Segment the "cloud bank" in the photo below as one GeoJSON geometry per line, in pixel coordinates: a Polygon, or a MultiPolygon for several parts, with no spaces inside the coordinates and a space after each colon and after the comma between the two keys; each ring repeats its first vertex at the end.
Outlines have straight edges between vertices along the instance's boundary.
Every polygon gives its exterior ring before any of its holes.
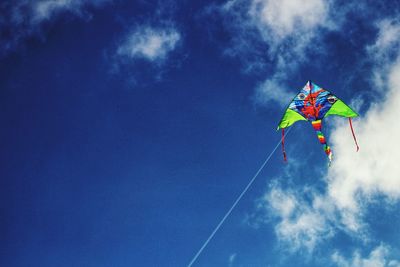
{"type": "MultiPolygon", "coordinates": [[[[334,199],[337,206],[357,215],[362,208],[358,196],[367,199],[379,195],[386,197],[388,201],[397,201],[400,197],[400,180],[398,176],[400,169],[397,159],[400,155],[396,145],[392,145],[390,141],[400,134],[400,127],[395,124],[400,107],[396,104],[400,101],[400,59],[397,55],[393,62],[389,58],[380,56],[376,62],[376,66],[373,70],[374,77],[385,77],[384,83],[379,79],[375,81],[375,86],[384,93],[384,97],[378,102],[374,103],[361,121],[355,121],[355,125],[362,150],[355,155],[347,152],[352,142],[351,138],[347,138],[349,130],[347,125],[337,125],[331,137],[333,147],[337,155],[334,166],[329,171],[328,177],[329,185],[329,195],[334,199]]],[[[376,57],[376,50],[380,53],[389,53],[400,44],[400,24],[392,24],[388,27],[387,20],[379,23],[379,33],[375,44],[369,48],[372,57],[376,57]]]]}
{"type": "MultiPolygon", "coordinates": [[[[371,69],[371,84],[380,95],[379,100],[373,103],[362,119],[353,121],[361,149],[358,153],[350,152],[354,145],[348,124],[340,120],[334,121],[335,126],[330,138],[331,145],[335,154],[334,161],[327,174],[322,177],[323,190],[314,187],[301,189],[292,186],[284,187],[281,183],[274,182],[261,201],[258,206],[265,211],[264,218],[268,218],[270,213],[276,222],[275,231],[279,241],[293,251],[298,251],[305,248],[308,252],[313,252],[317,245],[335,236],[340,231],[363,243],[376,242],[380,240],[371,240],[368,231],[368,226],[364,219],[368,212],[369,204],[375,201],[379,201],[389,206],[400,201],[400,166],[397,161],[400,156],[400,152],[397,146],[393,143],[400,134],[400,126],[395,123],[400,110],[400,56],[398,50],[400,43],[400,23],[396,20],[380,20],[375,24],[378,31],[375,42],[365,47],[370,60],[374,64],[371,69]]],[[[338,252],[332,255],[332,261],[340,267],[353,266],[399,266],[399,262],[395,260],[388,260],[389,247],[381,245],[377,247],[367,256],[363,258],[358,250],[351,259],[347,259],[338,252]]],[[[265,219],[266,224],[270,221],[265,219]]]]}

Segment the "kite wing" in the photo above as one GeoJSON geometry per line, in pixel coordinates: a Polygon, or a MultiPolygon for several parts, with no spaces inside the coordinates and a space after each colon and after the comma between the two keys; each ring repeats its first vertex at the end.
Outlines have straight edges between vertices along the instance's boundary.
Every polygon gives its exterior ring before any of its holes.
{"type": "Polygon", "coordinates": [[[359,116],[358,114],[347,105],[344,102],[328,91],[309,81],[300,91],[291,102],[285,112],[278,126],[278,129],[286,128],[290,126],[294,123],[301,120],[312,121],[317,120],[321,120],[326,117],[332,115],[337,115],[350,118],[359,116]]]}
{"type": "MultiPolygon", "coordinates": [[[[322,119],[331,115],[336,115],[349,118],[349,122],[351,127],[354,139],[358,148],[351,122],[351,117],[356,117],[359,115],[347,105],[344,102],[328,91],[309,81],[307,83],[294,98],[289,105],[278,125],[278,130],[281,129],[284,137],[284,129],[301,120],[310,121],[317,134],[319,141],[323,146],[325,152],[331,161],[332,153],[329,147],[326,143],[325,138],[321,131],[322,127],[322,119]]],[[[286,154],[284,148],[284,142],[282,137],[282,145],[285,161],[286,159],[286,154]]]]}

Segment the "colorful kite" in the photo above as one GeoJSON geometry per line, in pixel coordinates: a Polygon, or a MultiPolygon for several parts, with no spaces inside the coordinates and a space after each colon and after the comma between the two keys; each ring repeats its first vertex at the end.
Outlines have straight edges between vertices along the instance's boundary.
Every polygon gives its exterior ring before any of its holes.
{"type": "Polygon", "coordinates": [[[322,120],[328,116],[333,115],[337,115],[349,118],[349,123],[358,152],[359,148],[353,129],[351,118],[359,115],[342,101],[328,91],[309,81],[308,82],[299,93],[298,93],[289,105],[278,126],[278,130],[282,128],[282,150],[285,162],[287,159],[284,144],[284,135],[285,137],[284,129],[290,126],[297,121],[302,120],[310,121],[317,135],[320,142],[323,146],[325,152],[331,163],[332,157],[332,153],[330,148],[327,144],[324,136],[322,133],[322,120]]]}

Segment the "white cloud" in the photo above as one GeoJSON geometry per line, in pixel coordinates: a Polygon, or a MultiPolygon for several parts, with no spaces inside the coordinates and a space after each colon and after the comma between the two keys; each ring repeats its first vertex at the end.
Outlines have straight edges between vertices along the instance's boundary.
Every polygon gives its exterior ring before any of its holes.
{"type": "Polygon", "coordinates": [[[32,17],[32,23],[40,23],[43,21],[48,20],[55,16],[58,13],[67,11],[78,15],[82,15],[82,8],[86,5],[98,6],[111,0],[42,0],[40,1],[36,1],[31,3],[32,17]]]}
{"type": "Polygon", "coordinates": [[[400,43],[400,25],[398,20],[389,19],[385,19],[380,21],[376,25],[377,29],[379,30],[377,38],[375,43],[367,47],[367,51],[370,58],[373,62],[375,66],[372,77],[377,91],[383,91],[382,88],[388,86],[387,82],[389,70],[394,57],[396,57],[399,49],[400,43]]]}
{"type": "Polygon", "coordinates": [[[175,27],[171,26],[170,21],[164,21],[160,20],[156,26],[150,26],[147,24],[135,27],[135,29],[127,33],[120,41],[110,54],[110,73],[114,75],[123,74],[128,86],[136,86],[140,80],[143,87],[143,81],[153,82],[162,80],[164,75],[172,68],[179,66],[179,62],[183,57],[176,60],[171,60],[172,54],[179,46],[181,42],[181,35],[175,27]],[[146,68],[137,67],[143,63],[147,63],[146,68]],[[166,65],[167,59],[172,64],[166,65]]]}
{"type": "Polygon", "coordinates": [[[262,104],[266,104],[269,102],[273,102],[277,103],[283,107],[287,105],[293,97],[293,93],[289,91],[286,87],[285,81],[286,75],[282,73],[275,73],[272,77],[259,84],[256,88],[254,98],[255,96],[255,102],[262,104]]]}
{"type": "Polygon", "coordinates": [[[368,256],[363,258],[361,254],[358,250],[354,252],[352,258],[347,259],[341,255],[336,251],[332,256],[332,261],[339,267],[400,267],[400,263],[396,260],[390,259],[390,247],[384,245],[380,245],[372,250],[368,256]]]}
{"type": "MultiPolygon", "coordinates": [[[[327,2],[323,0],[295,1],[291,0],[273,1],[275,0],[253,0],[250,5],[249,14],[253,21],[253,22],[262,35],[265,41],[274,46],[278,46],[283,42],[285,38],[290,38],[294,36],[300,41],[300,46],[304,46],[301,42],[308,42],[310,37],[315,29],[320,26],[322,27],[326,26],[329,7],[327,2]]],[[[293,45],[299,46],[298,41],[293,45]]]]}
{"type": "Polygon", "coordinates": [[[173,51],[176,47],[181,38],[179,33],[173,28],[164,28],[158,29],[145,26],[145,27],[140,28],[128,35],[122,43],[117,50],[117,55],[128,58],[132,59],[137,58],[142,58],[146,59],[150,61],[157,61],[166,59],[169,53],[173,51]]]}
{"type": "Polygon", "coordinates": [[[372,45],[367,48],[370,50],[371,57],[372,55],[376,59],[384,57],[387,60],[387,53],[393,49],[398,48],[399,42],[398,37],[400,36],[400,32],[399,21],[391,19],[386,19],[379,21],[376,25],[379,31],[378,36],[376,42],[372,45]]]}
{"type": "Polygon", "coordinates": [[[39,1],[33,4],[32,8],[33,12],[33,21],[37,22],[41,22],[41,21],[50,19],[54,14],[60,11],[70,10],[74,10],[80,7],[83,3],[83,1],[65,0],[51,1],[53,0],[47,0],[43,1],[39,1]]]}
{"type": "MultiPolygon", "coordinates": [[[[377,67],[373,68],[373,72],[381,72],[382,77],[387,79],[382,90],[386,94],[377,102],[372,104],[365,116],[353,122],[355,130],[360,146],[360,151],[356,153],[352,136],[348,124],[340,120],[336,120],[334,129],[330,136],[330,141],[334,155],[334,160],[324,180],[325,187],[321,194],[310,191],[296,191],[292,188],[283,189],[275,184],[267,193],[262,205],[273,211],[278,220],[275,230],[278,238],[294,250],[304,247],[310,251],[320,242],[331,237],[338,231],[342,231],[365,242],[371,241],[367,236],[368,228],[363,218],[371,201],[377,198],[386,200],[386,204],[395,203],[400,200],[400,164],[396,161],[400,156],[400,151],[395,144],[396,139],[400,134],[400,124],[396,123],[400,108],[400,56],[388,57],[383,62],[381,57],[376,58],[372,52],[380,49],[379,53],[385,54],[399,46],[400,38],[396,40],[394,36],[400,35],[400,24],[393,24],[392,20],[389,27],[386,22],[377,24],[381,27],[375,44],[368,48],[377,67]]],[[[368,258],[362,259],[359,255],[349,262],[336,253],[335,259],[339,266],[399,266],[397,261],[385,261],[385,265],[379,265],[379,260],[384,253],[384,247],[379,247],[368,258]]]]}
{"type": "Polygon", "coordinates": [[[301,248],[305,248],[310,252],[314,251],[315,246],[324,240],[330,237],[335,233],[330,221],[330,217],[327,213],[331,211],[330,203],[325,201],[319,196],[311,192],[307,193],[311,195],[312,201],[310,205],[302,196],[308,192],[297,192],[290,189],[284,190],[279,186],[274,185],[268,193],[262,199],[259,207],[265,209],[267,213],[272,212],[273,216],[280,221],[275,227],[275,231],[279,240],[288,247],[291,251],[295,251],[301,248]]]}
{"type": "Polygon", "coordinates": [[[264,69],[271,68],[271,75],[263,82],[257,86],[254,100],[258,103],[264,104],[270,101],[276,101],[284,106],[282,99],[288,100],[287,82],[298,68],[300,64],[306,61],[311,53],[320,53],[323,49],[322,41],[323,32],[334,29],[335,25],[329,14],[331,6],[330,1],[322,0],[311,0],[307,1],[287,0],[278,1],[272,0],[253,0],[249,1],[237,0],[229,0],[220,8],[220,12],[227,22],[227,26],[232,32],[232,45],[226,50],[226,54],[239,57],[243,59],[246,71],[251,71],[258,68],[264,69]]]}
{"type": "MultiPolygon", "coordinates": [[[[359,153],[349,153],[349,149],[354,145],[347,125],[339,123],[331,135],[332,148],[336,155],[334,163],[328,174],[329,194],[335,201],[336,205],[340,208],[347,211],[350,217],[353,213],[353,224],[362,209],[362,203],[371,198],[379,195],[384,196],[391,201],[396,201],[400,199],[400,180],[398,175],[400,171],[400,166],[397,161],[400,156],[400,152],[394,143],[397,136],[400,136],[400,125],[396,123],[400,108],[398,104],[400,100],[400,58],[393,63],[387,61],[383,66],[380,60],[374,73],[381,72],[380,76],[387,79],[384,85],[378,81],[379,86],[385,86],[380,89],[386,93],[378,102],[374,103],[363,118],[354,122],[355,129],[361,148],[359,153]]],[[[381,48],[380,54],[398,46],[399,39],[395,42],[392,35],[396,36],[400,34],[400,28],[395,30],[394,25],[390,26],[389,31],[386,23],[384,22],[375,46],[376,49],[381,48]]]]}

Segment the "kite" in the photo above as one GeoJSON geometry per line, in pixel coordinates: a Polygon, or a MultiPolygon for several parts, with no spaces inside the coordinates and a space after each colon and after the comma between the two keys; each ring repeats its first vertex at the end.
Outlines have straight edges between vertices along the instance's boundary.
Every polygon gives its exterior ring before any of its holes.
{"type": "Polygon", "coordinates": [[[282,149],[284,160],[287,161],[286,152],[284,146],[285,129],[295,123],[295,122],[303,120],[311,122],[319,140],[322,145],[325,152],[328,157],[330,165],[332,159],[332,151],[326,142],[325,137],[322,132],[322,123],[323,119],[331,115],[337,115],[348,118],[350,127],[356,147],[358,152],[359,148],[353,129],[351,118],[359,116],[358,114],[342,101],[328,91],[322,88],[310,81],[308,81],[301,91],[296,95],[286,110],[278,126],[277,130],[282,129],[282,149]]]}

